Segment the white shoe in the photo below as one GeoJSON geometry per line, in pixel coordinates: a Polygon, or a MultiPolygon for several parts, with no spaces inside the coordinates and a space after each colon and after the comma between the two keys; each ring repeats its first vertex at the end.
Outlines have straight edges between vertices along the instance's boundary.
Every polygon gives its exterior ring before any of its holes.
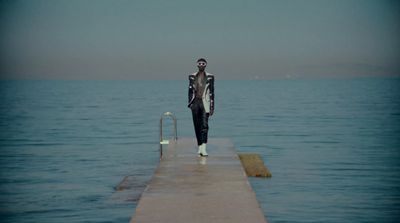
{"type": "Polygon", "coordinates": [[[202,153],[201,154],[202,148],[201,150],[202,146],[200,144],[198,147],[198,152],[197,153],[198,157],[199,157],[203,156],[201,155],[202,153]]]}
{"type": "Polygon", "coordinates": [[[200,152],[201,156],[208,156],[206,149],[206,145],[205,143],[201,144],[200,148],[201,147],[200,149],[201,151],[201,154],[200,152]]]}

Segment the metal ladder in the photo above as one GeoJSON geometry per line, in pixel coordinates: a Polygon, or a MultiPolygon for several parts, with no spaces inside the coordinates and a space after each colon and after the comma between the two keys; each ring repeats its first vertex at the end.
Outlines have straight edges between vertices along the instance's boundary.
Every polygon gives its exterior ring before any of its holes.
{"type": "Polygon", "coordinates": [[[170,112],[166,112],[162,114],[160,120],[160,159],[162,159],[163,155],[163,145],[169,144],[169,140],[164,140],[163,137],[163,118],[166,117],[170,117],[173,119],[174,127],[174,136],[173,140],[176,141],[177,141],[177,122],[176,118],[174,114],[170,112]]]}

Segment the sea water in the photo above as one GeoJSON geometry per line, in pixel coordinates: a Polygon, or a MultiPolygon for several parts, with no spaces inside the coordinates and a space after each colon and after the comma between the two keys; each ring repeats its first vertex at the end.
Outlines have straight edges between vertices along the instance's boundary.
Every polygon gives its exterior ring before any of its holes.
{"type": "MultiPolygon", "coordinates": [[[[313,79],[293,80],[241,80],[234,81],[220,80],[217,76],[215,86],[215,114],[209,120],[209,138],[221,137],[230,138],[239,152],[259,153],[274,176],[270,179],[248,178],[269,223],[286,222],[397,222],[400,215],[400,78],[313,79]]],[[[175,81],[0,81],[0,222],[128,222],[133,214],[141,193],[150,179],[159,161],[159,122],[162,112],[172,111],[178,119],[178,137],[194,137],[191,114],[187,106],[187,80],[175,81]],[[121,194],[114,189],[125,176],[129,176],[134,185],[129,194],[121,194]]],[[[166,138],[172,136],[172,122],[167,119],[164,124],[166,138]]]]}

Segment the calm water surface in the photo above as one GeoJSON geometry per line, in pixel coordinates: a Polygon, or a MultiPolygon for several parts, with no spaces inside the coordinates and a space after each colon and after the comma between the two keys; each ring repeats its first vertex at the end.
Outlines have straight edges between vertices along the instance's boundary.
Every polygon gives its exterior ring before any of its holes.
{"type": "MultiPolygon", "coordinates": [[[[210,137],[226,137],[232,139],[238,151],[260,153],[274,176],[270,179],[249,178],[269,222],[397,222],[400,214],[400,79],[389,78],[363,78],[365,79],[240,81],[216,81],[216,111],[210,122],[210,137]]],[[[187,82],[182,81],[0,81],[0,222],[128,222],[135,209],[140,195],[158,163],[158,120],[164,111],[173,111],[178,119],[178,135],[194,137],[190,110],[186,108],[187,94],[187,82]],[[134,189],[127,195],[113,189],[125,176],[130,176],[134,183],[134,189]]]]}

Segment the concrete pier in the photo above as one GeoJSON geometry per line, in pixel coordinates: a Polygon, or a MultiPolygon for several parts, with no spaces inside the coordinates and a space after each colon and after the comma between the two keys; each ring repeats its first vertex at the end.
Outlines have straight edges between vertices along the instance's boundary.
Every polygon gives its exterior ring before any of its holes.
{"type": "Polygon", "coordinates": [[[187,138],[180,138],[177,142],[171,141],[150,183],[142,195],[131,221],[133,223],[185,223],[189,222],[194,223],[204,222],[209,223],[265,223],[266,221],[255,195],[249,183],[233,145],[228,139],[210,139],[206,149],[210,156],[206,158],[196,156],[197,146],[195,139],[187,138]]]}

